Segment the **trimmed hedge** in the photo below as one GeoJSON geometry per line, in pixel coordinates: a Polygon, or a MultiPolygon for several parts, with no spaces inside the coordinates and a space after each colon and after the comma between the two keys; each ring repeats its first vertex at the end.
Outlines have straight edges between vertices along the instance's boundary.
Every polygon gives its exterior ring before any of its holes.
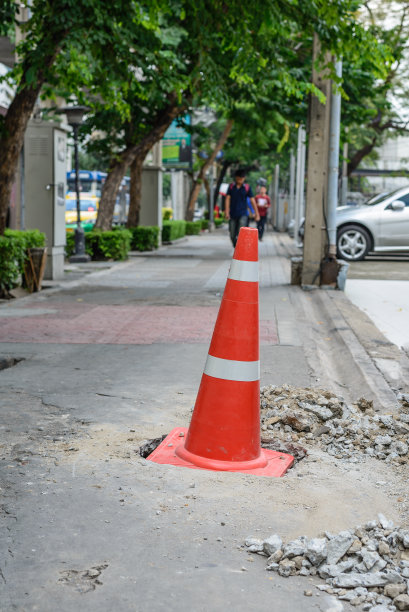
{"type": "MultiPolygon", "coordinates": [[[[131,246],[132,234],[128,229],[117,229],[104,232],[99,230],[95,230],[85,233],[85,250],[90,255],[93,260],[104,260],[108,259],[119,260],[126,260],[131,246]]],[[[67,233],[67,242],[65,250],[67,257],[71,256],[74,252],[75,248],[75,234],[71,233],[67,233]]]]}
{"type": "Polygon", "coordinates": [[[162,229],[162,242],[166,243],[180,238],[185,236],[186,232],[186,221],[182,220],[174,220],[170,221],[164,221],[162,229]]]}
{"type": "Polygon", "coordinates": [[[203,219],[200,221],[201,225],[201,229],[203,230],[207,230],[209,227],[209,220],[207,219],[203,219]]]}
{"type": "Polygon", "coordinates": [[[171,220],[173,216],[173,209],[170,207],[163,207],[162,210],[162,221],[164,221],[171,220]]]}
{"type": "Polygon", "coordinates": [[[222,225],[225,221],[223,218],[216,218],[214,219],[215,227],[218,227],[222,225]]]}
{"type": "Polygon", "coordinates": [[[93,230],[86,235],[86,243],[88,243],[92,251],[92,259],[97,260],[113,259],[114,260],[127,260],[131,244],[132,235],[130,231],[126,229],[120,229],[122,230],[102,231],[93,230]]]}
{"type": "Polygon", "coordinates": [[[131,250],[140,251],[151,251],[159,247],[159,226],[139,226],[138,227],[128,228],[132,235],[131,242],[131,250]]]}
{"type": "Polygon", "coordinates": [[[196,235],[200,234],[202,227],[202,221],[200,220],[198,221],[190,221],[186,222],[186,235],[196,235]]]}
{"type": "Polygon", "coordinates": [[[6,293],[11,289],[19,284],[20,277],[24,274],[24,264],[27,259],[27,248],[45,247],[45,235],[38,230],[29,230],[23,231],[6,229],[4,235],[0,237],[0,293],[6,293]]]}

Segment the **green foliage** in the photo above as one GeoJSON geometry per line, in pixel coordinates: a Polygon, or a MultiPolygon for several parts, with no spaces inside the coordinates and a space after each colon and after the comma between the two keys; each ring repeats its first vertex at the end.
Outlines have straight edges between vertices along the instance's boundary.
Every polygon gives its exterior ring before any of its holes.
{"type": "Polygon", "coordinates": [[[23,230],[25,231],[7,229],[5,232],[5,236],[23,244],[25,249],[32,248],[40,247],[44,247],[46,238],[45,234],[36,229],[30,230],[23,230]]]}
{"type": "Polygon", "coordinates": [[[79,168],[83,170],[87,170],[92,171],[98,170],[102,172],[108,172],[109,168],[109,159],[108,159],[102,155],[99,155],[98,152],[91,153],[87,151],[79,150],[79,168]]]}
{"type": "Polygon", "coordinates": [[[165,221],[171,220],[173,215],[173,209],[170,207],[163,207],[162,210],[162,220],[165,221]]]}
{"type": "Polygon", "coordinates": [[[186,224],[186,235],[199,235],[201,231],[202,227],[202,223],[201,220],[197,220],[199,221],[187,221],[186,224]]]}
{"type": "Polygon", "coordinates": [[[214,221],[216,228],[219,227],[225,222],[223,218],[215,218],[214,221]]]}
{"type": "Polygon", "coordinates": [[[209,227],[209,220],[207,219],[201,219],[201,229],[203,230],[207,230],[209,227]]]}
{"type": "MultiPolygon", "coordinates": [[[[74,254],[75,248],[75,234],[72,232],[66,232],[66,237],[65,254],[67,258],[74,254]]],[[[90,256],[92,256],[92,254],[87,251],[90,256]]]]}
{"type": "Polygon", "coordinates": [[[166,202],[171,196],[171,175],[168,171],[163,173],[162,182],[162,192],[163,198],[166,202]]]}
{"type": "Polygon", "coordinates": [[[110,231],[103,231],[93,230],[85,235],[86,242],[86,246],[89,246],[92,251],[92,258],[95,260],[113,259],[114,260],[126,260],[131,246],[132,233],[126,229],[118,229],[110,231]]]}
{"type": "Polygon", "coordinates": [[[13,240],[5,236],[0,236],[0,259],[1,263],[0,268],[0,294],[16,286],[21,272],[19,263],[24,260],[24,252],[19,241],[13,240]]]}
{"type": "MultiPolygon", "coordinates": [[[[114,230],[105,232],[97,230],[85,233],[85,250],[90,255],[93,260],[105,260],[109,259],[118,260],[126,260],[131,247],[132,233],[126,229],[118,228],[114,230]]],[[[75,252],[75,234],[71,232],[67,232],[66,237],[66,242],[65,253],[68,258],[75,252]]]]}
{"type": "Polygon", "coordinates": [[[164,221],[162,229],[162,242],[167,243],[180,238],[184,237],[186,233],[186,221],[182,220],[172,220],[168,221],[164,221]]]}
{"type": "Polygon", "coordinates": [[[128,228],[132,235],[131,244],[131,250],[140,251],[151,251],[159,247],[159,226],[139,226],[134,228],[128,228]]]}
{"type": "Polygon", "coordinates": [[[0,290],[1,292],[10,290],[18,284],[20,276],[23,274],[25,261],[27,260],[27,248],[44,247],[45,243],[45,235],[38,230],[30,230],[24,231],[12,230],[6,229],[4,236],[0,236],[0,290]]]}

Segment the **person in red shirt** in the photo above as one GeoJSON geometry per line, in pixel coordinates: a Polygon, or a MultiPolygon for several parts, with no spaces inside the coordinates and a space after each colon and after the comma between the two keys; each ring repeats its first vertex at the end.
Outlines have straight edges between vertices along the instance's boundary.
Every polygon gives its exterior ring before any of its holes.
{"type": "Polygon", "coordinates": [[[255,200],[260,218],[257,222],[257,227],[259,235],[259,239],[261,242],[263,237],[267,216],[267,209],[271,206],[271,202],[269,197],[266,192],[266,187],[262,186],[261,185],[259,194],[255,195],[255,200]]]}

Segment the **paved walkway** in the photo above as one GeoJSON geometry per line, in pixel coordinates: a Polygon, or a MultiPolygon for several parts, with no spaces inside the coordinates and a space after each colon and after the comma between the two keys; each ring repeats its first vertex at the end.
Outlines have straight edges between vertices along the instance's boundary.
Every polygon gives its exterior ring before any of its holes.
{"type": "MultiPolygon", "coordinates": [[[[189,424],[232,254],[226,231],[220,230],[114,264],[86,264],[69,268],[68,279],[40,293],[0,305],[0,361],[17,364],[0,372],[0,473],[2,480],[0,515],[0,612],[113,612],[170,612],[223,612],[228,607],[235,611],[328,612],[340,609],[333,597],[325,594],[304,597],[303,592],[312,586],[305,578],[284,579],[265,570],[265,560],[256,555],[249,558],[242,546],[245,536],[279,533],[287,540],[302,534],[315,536],[324,528],[335,532],[376,517],[378,510],[395,519],[397,504],[394,490],[379,490],[358,466],[341,466],[335,459],[313,454],[283,479],[273,480],[241,474],[186,470],[142,461],[137,452],[141,442],[189,424]]],[[[405,366],[400,354],[340,291],[305,291],[290,285],[290,256],[294,251],[293,242],[285,235],[268,233],[260,248],[261,383],[266,384],[325,387],[348,398],[373,397],[379,411],[393,407],[396,387],[405,384],[405,366]],[[396,366],[389,379],[384,373],[391,363],[396,366]]],[[[387,467],[379,466],[373,479],[388,480],[387,467]]]]}

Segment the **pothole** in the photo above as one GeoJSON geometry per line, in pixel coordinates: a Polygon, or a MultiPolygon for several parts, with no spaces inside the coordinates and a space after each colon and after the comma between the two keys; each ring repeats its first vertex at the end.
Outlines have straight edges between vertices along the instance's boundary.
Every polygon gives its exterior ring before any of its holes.
{"type": "Polygon", "coordinates": [[[6,369],[10,368],[18,364],[19,362],[24,361],[24,358],[8,357],[6,358],[0,358],[0,371],[6,369]]]}

